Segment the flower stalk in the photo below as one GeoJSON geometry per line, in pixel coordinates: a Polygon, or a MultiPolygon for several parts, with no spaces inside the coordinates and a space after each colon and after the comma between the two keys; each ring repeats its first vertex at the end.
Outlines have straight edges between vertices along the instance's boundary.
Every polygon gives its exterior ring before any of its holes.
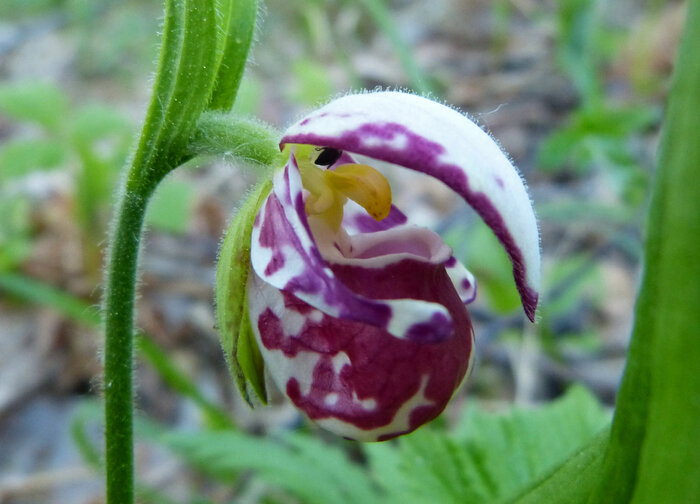
{"type": "Polygon", "coordinates": [[[132,373],[135,290],[139,250],[144,218],[148,202],[159,182],[171,171],[199,153],[190,146],[198,118],[206,108],[229,109],[236,95],[251,42],[257,10],[257,0],[167,0],[160,57],[151,100],[139,141],[122,188],[111,233],[104,302],[104,326],[105,334],[104,363],[106,496],[108,504],[128,504],[134,501],[133,415],[133,382],[132,373]]]}
{"type": "Polygon", "coordinates": [[[108,502],[131,502],[133,498],[133,394],[132,375],[134,296],[140,237],[149,193],[141,186],[127,188],[117,213],[118,217],[113,233],[104,311],[105,335],[104,391],[105,403],[105,455],[108,502]]]}

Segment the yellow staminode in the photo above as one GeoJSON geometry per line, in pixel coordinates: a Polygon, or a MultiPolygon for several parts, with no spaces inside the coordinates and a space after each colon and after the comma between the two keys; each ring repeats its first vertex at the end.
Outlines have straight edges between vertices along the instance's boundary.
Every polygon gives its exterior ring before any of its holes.
{"type": "Polygon", "coordinates": [[[343,218],[343,207],[348,198],[354,201],[364,208],[375,220],[379,221],[387,217],[391,208],[392,197],[390,184],[384,176],[377,170],[370,166],[361,164],[342,164],[332,170],[319,168],[306,155],[309,149],[295,149],[295,154],[301,174],[303,187],[310,192],[306,202],[306,211],[308,215],[314,215],[325,219],[333,229],[339,229],[343,218]]]}

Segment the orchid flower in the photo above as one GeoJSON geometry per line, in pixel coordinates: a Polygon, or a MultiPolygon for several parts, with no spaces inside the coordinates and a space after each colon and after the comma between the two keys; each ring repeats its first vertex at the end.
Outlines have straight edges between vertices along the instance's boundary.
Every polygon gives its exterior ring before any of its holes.
{"type": "Polygon", "coordinates": [[[492,229],[512,260],[515,281],[526,315],[533,322],[538,300],[540,266],[538,230],[533,210],[523,180],[494,140],[465,116],[451,108],[422,97],[400,92],[376,92],[344,96],[309,114],[284,132],[280,146],[288,156],[285,166],[273,175],[270,193],[262,200],[252,225],[246,301],[250,327],[268,373],[294,405],[322,427],[347,438],[368,441],[386,440],[412,431],[440,415],[469,370],[473,354],[473,330],[466,307],[476,296],[476,281],[436,232],[411,224],[404,213],[392,203],[391,186],[381,171],[391,165],[421,172],[438,179],[462,197],[492,229]]]}

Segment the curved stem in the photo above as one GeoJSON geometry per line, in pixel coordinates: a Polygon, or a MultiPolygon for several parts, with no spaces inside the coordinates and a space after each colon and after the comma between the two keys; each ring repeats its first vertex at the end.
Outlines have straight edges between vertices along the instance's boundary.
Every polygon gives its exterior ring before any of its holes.
{"type": "MultiPolygon", "coordinates": [[[[139,249],[147,203],[161,177],[142,178],[143,167],[134,161],[120,199],[110,239],[111,247],[107,273],[104,306],[105,339],[104,358],[105,418],[105,447],[107,490],[107,503],[133,503],[134,487],[133,438],[133,397],[132,374],[135,292],[139,249]]],[[[268,127],[256,122],[244,121],[219,114],[204,114],[189,144],[190,151],[180,157],[175,165],[180,165],[196,155],[232,153],[263,166],[270,164],[279,154],[277,147],[278,135],[268,127]]]]}
{"type": "MultiPolygon", "coordinates": [[[[138,254],[147,202],[160,180],[191,157],[186,151],[198,119],[206,109],[211,98],[216,108],[227,109],[234,101],[252,38],[257,9],[257,0],[166,0],[162,42],[159,63],[150,104],[119,203],[110,239],[111,246],[104,303],[105,341],[104,357],[105,443],[107,502],[111,504],[130,504],[134,498],[133,427],[133,394],[132,377],[134,305],[138,254]]],[[[260,149],[255,149],[250,156],[256,160],[260,149]]]]}
{"type": "Polygon", "coordinates": [[[147,200],[153,189],[127,182],[118,210],[111,238],[112,247],[109,261],[104,315],[105,325],[104,373],[105,403],[105,428],[107,503],[124,503],[133,502],[134,489],[133,436],[133,398],[132,375],[134,297],[139,246],[147,200]]]}

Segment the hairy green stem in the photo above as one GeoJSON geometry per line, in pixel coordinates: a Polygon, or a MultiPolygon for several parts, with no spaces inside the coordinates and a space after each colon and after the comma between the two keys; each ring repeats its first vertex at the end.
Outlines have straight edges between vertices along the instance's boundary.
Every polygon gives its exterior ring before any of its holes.
{"type": "Polygon", "coordinates": [[[134,297],[139,245],[147,201],[152,191],[149,187],[127,182],[125,191],[121,199],[113,234],[107,281],[104,318],[105,330],[104,370],[105,410],[105,456],[107,480],[107,503],[129,503],[133,501],[134,490],[133,475],[133,399],[132,376],[134,297]]]}
{"type": "Polygon", "coordinates": [[[169,173],[194,155],[186,150],[196,127],[196,122],[209,103],[219,109],[225,109],[233,103],[239,85],[252,37],[257,10],[257,0],[165,0],[165,13],[159,62],[150,103],[119,203],[111,238],[104,304],[105,341],[104,356],[105,436],[105,459],[107,500],[108,504],[131,504],[134,497],[133,427],[133,392],[132,377],[134,305],[139,246],[147,203],[156,186],[169,173]]]}

